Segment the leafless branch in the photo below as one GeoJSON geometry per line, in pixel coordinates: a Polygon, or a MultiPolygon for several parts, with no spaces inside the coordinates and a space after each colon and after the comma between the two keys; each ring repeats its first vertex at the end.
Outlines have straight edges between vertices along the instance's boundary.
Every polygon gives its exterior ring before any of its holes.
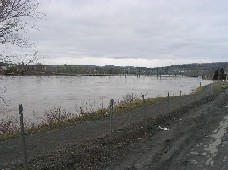
{"type": "Polygon", "coordinates": [[[1,0],[0,3],[0,43],[3,44],[9,43],[19,45],[17,46],[25,47],[29,45],[28,40],[21,35],[19,31],[25,31],[25,28],[30,26],[33,27],[32,21],[36,18],[40,18],[42,14],[38,12],[37,8],[38,8],[40,4],[38,0],[1,0]]]}
{"type": "MultiPolygon", "coordinates": [[[[39,11],[38,8],[40,5],[41,0],[0,0],[0,44],[8,45],[13,46],[11,47],[17,46],[21,48],[26,48],[33,49],[34,45],[29,40],[29,39],[24,36],[27,31],[31,28],[35,28],[34,24],[37,18],[38,19],[39,19],[45,15],[39,11]]],[[[37,51],[34,52],[34,54],[26,55],[28,54],[18,56],[4,53],[1,49],[0,56],[0,62],[11,63],[12,61],[16,64],[18,60],[24,63],[29,64],[35,60],[37,59],[37,51]]]]}

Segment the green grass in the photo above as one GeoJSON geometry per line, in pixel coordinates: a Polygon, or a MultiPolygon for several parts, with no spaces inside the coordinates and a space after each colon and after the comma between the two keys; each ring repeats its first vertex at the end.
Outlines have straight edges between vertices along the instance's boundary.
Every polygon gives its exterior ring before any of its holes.
{"type": "Polygon", "coordinates": [[[224,81],[216,81],[213,85],[213,91],[217,92],[221,92],[228,88],[228,82],[224,81]]]}
{"type": "Polygon", "coordinates": [[[204,91],[206,87],[207,86],[203,86],[196,88],[191,94],[193,95],[198,94],[204,91]]]}
{"type": "Polygon", "coordinates": [[[15,133],[10,132],[8,133],[6,133],[0,136],[0,141],[4,141],[5,140],[19,138],[20,137],[20,133],[18,132],[13,132],[15,133]]]}
{"type": "MultiPolygon", "coordinates": [[[[221,92],[228,88],[228,82],[224,81],[217,81],[211,84],[212,86],[213,91],[217,92],[221,92]]],[[[204,86],[196,88],[191,94],[194,95],[194,94],[198,94],[202,92],[209,86],[211,85],[206,85],[208,86],[204,86]]]]}
{"type": "Polygon", "coordinates": [[[228,88],[228,82],[226,81],[222,82],[220,83],[222,83],[221,87],[223,90],[228,88]]]}
{"type": "Polygon", "coordinates": [[[120,104],[115,106],[114,108],[114,112],[119,113],[123,112],[130,111],[136,108],[141,107],[145,104],[151,104],[160,102],[165,100],[166,99],[168,98],[166,97],[159,97],[157,98],[153,98],[145,99],[144,101],[140,99],[138,99],[132,102],[120,104]]]}

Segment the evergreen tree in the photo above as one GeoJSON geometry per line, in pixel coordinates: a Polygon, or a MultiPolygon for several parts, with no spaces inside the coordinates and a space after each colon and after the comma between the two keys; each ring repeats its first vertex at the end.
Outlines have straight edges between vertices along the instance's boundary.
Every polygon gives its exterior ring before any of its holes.
{"type": "Polygon", "coordinates": [[[219,70],[218,69],[214,72],[213,79],[214,80],[218,80],[219,76],[219,70]]]}
{"type": "Polygon", "coordinates": [[[226,75],[224,69],[222,67],[219,71],[219,80],[225,80],[226,79],[226,75]]]}

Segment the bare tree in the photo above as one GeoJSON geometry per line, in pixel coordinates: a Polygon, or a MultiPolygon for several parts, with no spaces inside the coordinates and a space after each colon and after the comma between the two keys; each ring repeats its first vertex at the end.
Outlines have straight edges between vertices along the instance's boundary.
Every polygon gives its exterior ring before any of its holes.
{"type": "MultiPolygon", "coordinates": [[[[4,52],[4,46],[8,46],[12,47],[13,50],[15,46],[17,46],[23,48],[30,48],[32,47],[32,43],[30,43],[26,37],[24,37],[25,34],[29,27],[30,28],[35,28],[34,25],[34,21],[44,15],[40,12],[39,12],[38,8],[40,5],[40,0],[0,0],[0,62],[8,63],[13,61],[19,63],[23,63],[21,62],[28,64],[35,60],[36,58],[37,51],[33,49],[31,53],[33,54],[15,55],[10,53],[4,52]]],[[[5,103],[3,96],[5,92],[5,87],[0,86],[0,103],[5,103]]],[[[0,81],[3,81],[1,75],[0,77],[0,81]]]]}
{"type": "MultiPolygon", "coordinates": [[[[14,46],[17,46],[21,48],[30,48],[30,49],[34,48],[34,44],[33,44],[24,36],[26,32],[32,28],[36,28],[34,22],[37,19],[41,18],[44,15],[37,9],[40,5],[41,0],[0,0],[0,51],[1,49],[0,56],[0,62],[3,62],[8,63],[14,61],[14,63],[21,63],[23,62],[28,64],[37,59],[37,51],[34,49],[29,52],[31,54],[26,54],[23,56],[17,54],[8,54],[6,51],[5,54],[1,48],[8,45],[7,50],[9,46],[10,47],[14,49],[14,46]]],[[[14,50],[10,50],[10,53],[13,51],[14,50]]]]}
{"type": "Polygon", "coordinates": [[[25,32],[27,27],[32,27],[34,26],[32,21],[36,18],[40,16],[40,14],[37,10],[39,4],[38,0],[0,0],[0,44],[1,44],[9,43],[17,45],[21,47],[27,47],[29,46],[28,41],[25,37],[22,36],[22,33],[25,32]]]}

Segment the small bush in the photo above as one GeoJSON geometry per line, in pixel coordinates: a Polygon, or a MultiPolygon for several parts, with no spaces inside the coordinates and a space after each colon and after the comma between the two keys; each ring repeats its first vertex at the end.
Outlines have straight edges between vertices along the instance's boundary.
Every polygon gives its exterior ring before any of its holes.
{"type": "Polygon", "coordinates": [[[72,116],[72,114],[68,112],[64,109],[63,109],[60,107],[54,107],[54,109],[53,110],[45,111],[45,114],[44,115],[46,119],[47,124],[52,124],[58,122],[64,121],[71,118],[72,116]]]}

